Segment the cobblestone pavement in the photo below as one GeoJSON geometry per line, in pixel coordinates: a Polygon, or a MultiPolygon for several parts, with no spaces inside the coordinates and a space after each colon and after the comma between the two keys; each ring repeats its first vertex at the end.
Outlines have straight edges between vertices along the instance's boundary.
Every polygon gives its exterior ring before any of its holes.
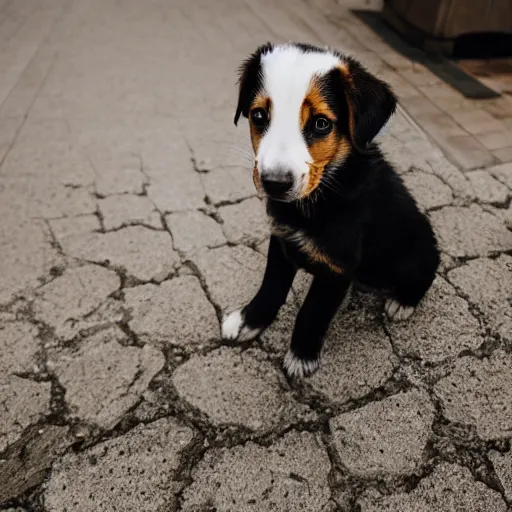
{"type": "MultiPolygon", "coordinates": [[[[327,1],[138,0],[0,0],[0,508],[16,512],[159,511],[310,511],[490,512],[512,510],[512,231],[512,165],[491,160],[476,164],[477,171],[453,164],[415,123],[416,114],[406,100],[381,138],[384,148],[433,222],[442,247],[443,264],[433,288],[415,316],[407,324],[389,325],[382,316],[382,298],[358,292],[331,327],[322,369],[301,384],[289,387],[279,365],[308,279],[301,274],[275,325],[252,345],[232,346],[219,341],[219,320],[223,311],[241,304],[254,294],[263,273],[268,232],[263,207],[251,183],[247,128],[232,127],[236,67],[245,55],[267,39],[324,43],[351,51],[384,78],[393,77],[393,51],[368,31],[346,10],[327,1]]],[[[414,95],[415,85],[394,79],[399,98],[414,95]]],[[[441,140],[442,128],[429,128],[441,140]]]]}

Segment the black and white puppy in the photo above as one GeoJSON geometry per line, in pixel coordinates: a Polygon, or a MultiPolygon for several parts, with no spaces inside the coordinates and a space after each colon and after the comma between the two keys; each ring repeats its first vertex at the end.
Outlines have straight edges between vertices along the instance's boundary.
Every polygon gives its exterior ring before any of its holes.
{"type": "Polygon", "coordinates": [[[410,316],[431,285],[439,263],[439,254],[435,236],[428,219],[421,212],[400,178],[372,141],[394,112],[397,100],[388,86],[365,70],[357,61],[336,51],[301,44],[269,45],[260,46],[241,66],[239,99],[235,117],[235,125],[242,115],[248,118],[255,157],[253,176],[256,187],[267,196],[267,208],[272,230],[266,268],[261,288],[249,304],[225,317],[221,333],[225,339],[251,340],[271,324],[286,299],[298,267],[314,275],[311,287],[297,317],[290,348],[284,359],[284,367],[288,376],[298,378],[308,375],[318,368],[324,337],[334,315],[350,290],[353,281],[389,293],[385,309],[390,320],[404,320],[410,316]]]}

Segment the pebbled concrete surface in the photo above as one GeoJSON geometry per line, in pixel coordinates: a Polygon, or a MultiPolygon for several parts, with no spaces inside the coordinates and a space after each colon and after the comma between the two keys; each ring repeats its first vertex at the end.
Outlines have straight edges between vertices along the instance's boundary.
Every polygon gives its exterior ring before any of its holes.
{"type": "Polygon", "coordinates": [[[368,5],[360,0],[149,1],[77,0],[0,1],[0,493],[0,509],[33,512],[187,511],[432,512],[504,512],[512,508],[511,444],[512,240],[511,225],[512,167],[493,152],[444,156],[449,138],[452,153],[461,131],[438,113],[442,109],[478,109],[478,102],[455,99],[452,91],[396,53],[347,10],[368,5]],[[435,226],[443,253],[439,277],[413,318],[404,324],[389,324],[382,315],[383,298],[356,289],[346,310],[337,315],[327,337],[321,370],[303,383],[287,383],[279,366],[310,279],[300,273],[276,323],[254,343],[224,343],[219,336],[221,314],[244,304],[258,289],[265,266],[269,227],[251,179],[251,152],[245,121],[237,130],[232,122],[236,100],[236,67],[261,42],[292,39],[335,46],[355,55],[395,88],[402,105],[380,138],[384,150],[435,226]]]}

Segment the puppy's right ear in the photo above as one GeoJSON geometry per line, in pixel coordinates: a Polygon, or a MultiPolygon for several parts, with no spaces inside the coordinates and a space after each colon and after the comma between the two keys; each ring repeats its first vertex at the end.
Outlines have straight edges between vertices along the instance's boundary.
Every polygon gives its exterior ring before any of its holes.
{"type": "Polygon", "coordinates": [[[234,124],[237,125],[239,119],[242,114],[247,118],[249,114],[250,107],[256,95],[261,87],[262,83],[261,56],[271,51],[274,46],[270,43],[261,46],[248,58],[244,61],[240,67],[239,74],[239,94],[238,103],[234,119],[234,124]]]}

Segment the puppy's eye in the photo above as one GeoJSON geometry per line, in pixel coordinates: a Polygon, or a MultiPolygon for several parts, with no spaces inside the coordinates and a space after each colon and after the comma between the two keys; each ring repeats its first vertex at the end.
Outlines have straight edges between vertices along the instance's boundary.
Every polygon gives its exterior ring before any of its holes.
{"type": "Polygon", "coordinates": [[[319,117],[315,120],[314,129],[315,133],[319,134],[320,135],[324,135],[330,132],[332,127],[332,124],[330,120],[324,117],[319,117]]]}
{"type": "Polygon", "coordinates": [[[266,126],[268,122],[268,116],[266,112],[263,108],[257,108],[251,111],[251,119],[253,123],[256,127],[260,127],[262,128],[266,126]]]}

